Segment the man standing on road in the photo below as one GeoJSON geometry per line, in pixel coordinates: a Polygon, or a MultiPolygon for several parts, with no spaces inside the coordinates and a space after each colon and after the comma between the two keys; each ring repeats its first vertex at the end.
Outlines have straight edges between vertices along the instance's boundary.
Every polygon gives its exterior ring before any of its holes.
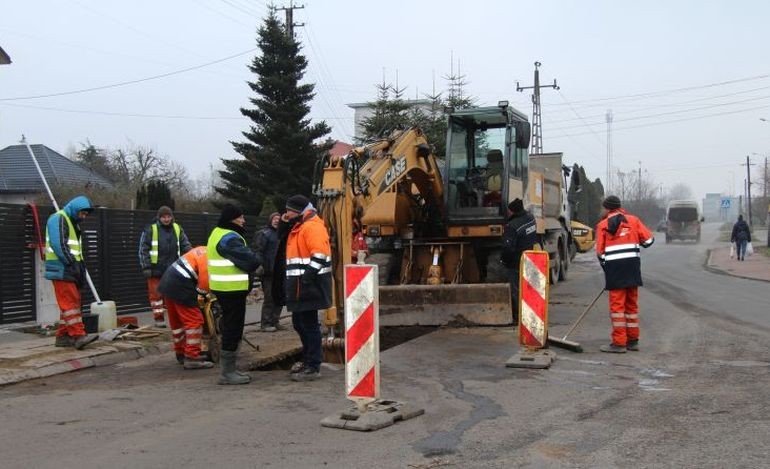
{"type": "Polygon", "coordinates": [[[734,224],[731,235],[731,242],[736,244],[736,256],[738,261],[744,261],[745,259],[746,248],[748,243],[751,242],[751,231],[749,226],[744,219],[742,215],[739,215],[736,223],[734,224]]]}
{"type": "Polygon", "coordinates": [[[537,242],[536,223],[534,218],[529,212],[525,211],[522,200],[517,198],[508,204],[508,217],[502,238],[503,244],[501,254],[501,262],[508,270],[508,278],[510,284],[513,322],[517,324],[519,316],[519,292],[520,262],[523,252],[532,249],[537,242]]]}
{"type": "Polygon", "coordinates": [[[281,252],[277,256],[275,276],[284,275],[280,286],[277,280],[273,289],[280,305],[286,303],[288,310],[292,312],[292,323],[301,340],[303,361],[301,365],[292,368],[291,378],[295,381],[310,381],[320,378],[320,365],[322,360],[321,333],[317,310],[329,308],[331,304],[331,250],[328,232],[324,223],[307,197],[300,195],[294,195],[287,200],[285,213],[281,218],[278,230],[281,246],[285,238],[285,264],[280,267],[281,252]]]}
{"type": "Polygon", "coordinates": [[[596,252],[605,274],[606,288],[609,292],[609,305],[612,327],[611,344],[600,347],[601,352],[624,353],[628,350],[639,351],[638,287],[642,286],[640,254],[640,247],[647,248],[653,244],[654,238],[649,229],[635,216],[622,209],[620,198],[610,194],[603,202],[602,219],[597,225],[596,230],[597,237],[596,252]]]}
{"type": "Polygon", "coordinates": [[[162,297],[156,289],[161,277],[169,266],[175,262],[181,255],[187,253],[192,247],[186,235],[180,225],[175,222],[172,210],[166,206],[162,206],[158,209],[156,220],[145,228],[140,236],[139,249],[139,257],[140,267],[144,276],[147,280],[148,295],[156,327],[166,327],[164,316],[165,310],[162,297]]]}
{"type": "Polygon", "coordinates": [[[60,309],[60,322],[56,333],[55,346],[60,347],[73,347],[81,349],[97,339],[97,335],[87,335],[82,321],[80,288],[86,279],[86,271],[83,259],[80,222],[94,210],[90,201],[86,196],[77,196],[70,201],[60,210],[50,216],[46,226],[45,271],[45,278],[52,281],[57,303],[60,309]]]}
{"type": "Polygon", "coordinates": [[[158,285],[158,292],[162,294],[168,311],[168,318],[172,333],[173,342],[177,361],[186,369],[204,369],[213,367],[213,363],[201,357],[201,343],[203,332],[203,316],[198,306],[198,296],[207,296],[209,288],[209,281],[206,246],[198,246],[189,251],[172,264],[163,275],[158,285]]]}
{"type": "Polygon", "coordinates": [[[277,231],[281,216],[279,212],[274,212],[269,216],[267,225],[261,230],[256,233],[252,245],[253,250],[261,255],[263,260],[261,279],[261,285],[263,292],[263,303],[261,311],[261,331],[266,332],[274,332],[281,328],[279,322],[282,305],[276,304],[273,300],[272,290],[274,265],[278,248],[279,242],[277,231]]]}
{"type": "Polygon", "coordinates": [[[252,378],[247,374],[238,372],[236,365],[237,350],[242,338],[245,320],[246,299],[251,288],[251,275],[262,263],[261,256],[250,249],[245,239],[245,218],[241,209],[231,204],[225,204],[216,227],[209,236],[207,246],[208,268],[210,289],[217,298],[222,309],[222,341],[220,359],[221,373],[218,383],[224,385],[248,384],[252,378]]]}

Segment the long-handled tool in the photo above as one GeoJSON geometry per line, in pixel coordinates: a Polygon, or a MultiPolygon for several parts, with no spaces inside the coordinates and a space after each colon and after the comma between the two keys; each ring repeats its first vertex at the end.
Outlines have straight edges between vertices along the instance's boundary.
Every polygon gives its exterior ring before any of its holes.
{"type": "Polygon", "coordinates": [[[583,352],[582,346],[578,342],[567,340],[567,338],[578,326],[583,319],[596,303],[605,291],[602,289],[588,306],[575,321],[567,332],[562,338],[556,338],[549,335],[547,340],[549,344],[579,353],[583,352]]]}

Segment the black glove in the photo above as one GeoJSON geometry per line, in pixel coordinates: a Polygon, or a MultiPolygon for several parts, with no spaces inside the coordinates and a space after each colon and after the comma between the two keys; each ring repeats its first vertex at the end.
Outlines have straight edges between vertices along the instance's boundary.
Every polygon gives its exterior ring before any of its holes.
{"type": "Polygon", "coordinates": [[[151,278],[152,276],[152,270],[148,268],[149,269],[143,269],[142,272],[143,276],[147,279],[151,278]]]}

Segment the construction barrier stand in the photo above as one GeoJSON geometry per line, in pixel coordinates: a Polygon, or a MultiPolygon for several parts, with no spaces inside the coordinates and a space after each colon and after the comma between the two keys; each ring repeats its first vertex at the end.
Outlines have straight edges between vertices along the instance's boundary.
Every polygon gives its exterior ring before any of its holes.
{"type": "Polygon", "coordinates": [[[548,335],[548,306],[549,284],[549,254],[544,251],[525,251],[522,256],[520,267],[520,302],[519,345],[532,350],[546,347],[548,335]]]}
{"type": "Polygon", "coordinates": [[[350,264],[344,266],[345,308],[345,349],[346,365],[345,369],[346,397],[354,402],[361,408],[380,397],[379,329],[378,269],[376,265],[356,265],[350,264]]]}

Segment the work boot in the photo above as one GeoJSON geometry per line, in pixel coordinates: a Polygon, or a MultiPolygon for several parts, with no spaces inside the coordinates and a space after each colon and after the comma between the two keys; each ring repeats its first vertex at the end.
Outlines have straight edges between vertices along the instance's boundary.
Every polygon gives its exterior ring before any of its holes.
{"type": "Polygon", "coordinates": [[[55,346],[58,347],[73,347],[74,345],[74,341],[72,337],[65,335],[61,336],[56,336],[55,341],[55,346]]]}
{"type": "Polygon", "coordinates": [[[184,358],[183,363],[184,370],[205,369],[211,368],[214,366],[213,362],[208,361],[201,357],[196,358],[184,358]]]}
{"type": "Polygon", "coordinates": [[[638,340],[629,340],[627,344],[626,349],[629,351],[639,351],[639,345],[638,340]]]}
{"type": "Polygon", "coordinates": [[[185,358],[183,354],[181,354],[177,353],[176,355],[175,353],[176,360],[178,364],[183,365],[185,361],[185,358]]]}
{"type": "Polygon", "coordinates": [[[251,377],[245,374],[241,374],[236,371],[236,363],[237,351],[231,351],[221,350],[220,357],[220,363],[221,373],[218,382],[221,385],[230,385],[247,384],[251,381],[251,377]]]}
{"type": "Polygon", "coordinates": [[[303,371],[305,366],[303,362],[299,361],[293,364],[291,368],[290,373],[291,375],[302,372],[303,371]]]}
{"type": "Polygon", "coordinates": [[[99,335],[93,334],[86,334],[75,338],[74,343],[74,347],[79,350],[81,350],[89,344],[97,340],[99,335]]]}
{"type": "Polygon", "coordinates": [[[155,321],[154,327],[163,329],[167,328],[167,326],[165,322],[161,321],[155,321]]]}
{"type": "Polygon", "coordinates": [[[320,378],[320,371],[316,369],[309,367],[305,367],[300,371],[291,375],[291,379],[298,382],[311,381],[316,380],[320,378]]]}
{"type": "Polygon", "coordinates": [[[608,345],[604,345],[600,347],[600,351],[602,352],[609,353],[626,353],[626,347],[624,346],[619,346],[614,344],[610,344],[608,345]]]}
{"type": "Polygon", "coordinates": [[[261,332],[268,332],[266,333],[276,332],[277,330],[277,328],[273,326],[266,326],[261,328],[261,332]]]}

